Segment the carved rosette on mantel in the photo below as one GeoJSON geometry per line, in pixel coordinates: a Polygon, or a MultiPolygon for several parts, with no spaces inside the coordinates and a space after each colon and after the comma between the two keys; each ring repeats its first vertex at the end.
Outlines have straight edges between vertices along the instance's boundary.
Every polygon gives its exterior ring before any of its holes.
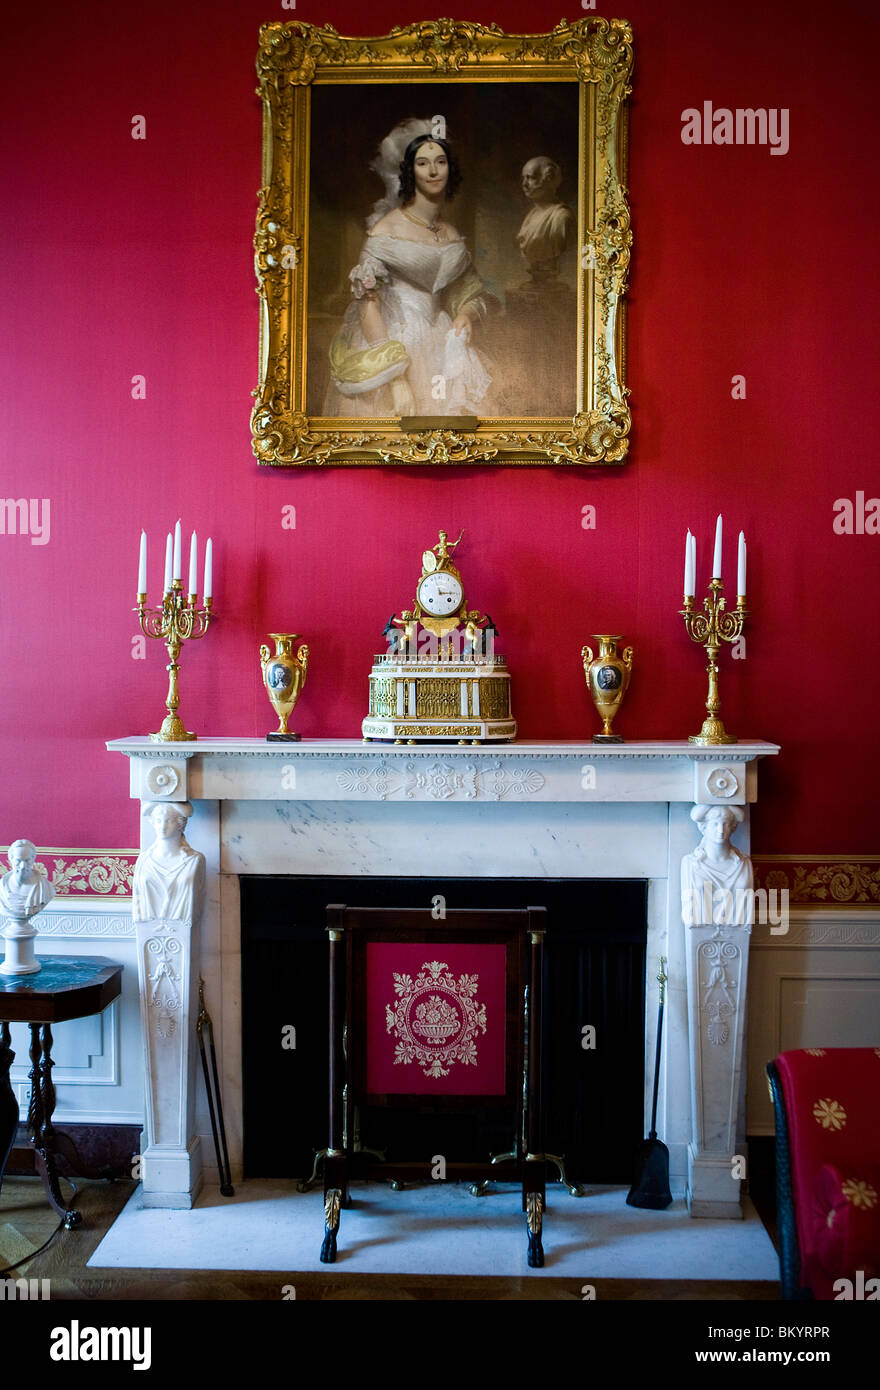
{"type": "Polygon", "coordinates": [[[146,1053],[145,1142],[141,1157],[142,1202],[145,1207],[191,1207],[201,1185],[200,1141],[194,1132],[194,1089],[189,1085],[191,1040],[198,1007],[197,992],[200,922],[205,894],[205,857],[187,844],[183,832],[193,809],[189,803],[146,803],[142,811],[155,830],[154,842],[138,856],[134,872],[132,912],[136,932],[142,1027],[146,1053]]]}
{"type": "Polygon", "coordinates": [[[699,848],[683,857],[681,865],[682,915],[686,930],[685,954],[688,988],[689,1035],[693,1115],[688,1157],[687,1201],[691,1216],[741,1219],[739,1164],[735,1163],[743,1072],[742,1061],[749,943],[754,917],[754,881],[751,860],[730,844],[730,838],[744,818],[741,806],[716,804],[697,804],[690,813],[703,835],[699,848]]]}

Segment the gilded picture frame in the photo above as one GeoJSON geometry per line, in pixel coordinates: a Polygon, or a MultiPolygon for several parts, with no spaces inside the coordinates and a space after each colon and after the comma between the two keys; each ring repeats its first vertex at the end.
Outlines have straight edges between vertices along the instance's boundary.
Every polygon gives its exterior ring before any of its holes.
{"type": "MultiPolygon", "coordinates": [[[[609,465],[626,460],[631,424],[626,383],[625,297],[632,242],[627,192],[627,106],[633,63],[632,31],[625,20],[590,17],[535,35],[507,35],[497,27],[442,19],[407,25],[378,38],[352,38],[296,21],[263,25],[256,68],[263,107],[263,168],[254,241],[260,310],[259,379],[251,418],[254,456],[264,466],[464,464],[529,465],[609,465]],[[439,297],[424,294],[424,267],[434,252],[367,231],[369,204],[383,186],[399,201],[396,158],[413,128],[448,134],[464,171],[461,196],[441,234],[462,243],[437,249],[438,264],[467,263],[467,278],[448,273],[449,308],[438,309],[418,346],[382,340],[361,337],[351,295],[374,283],[372,266],[394,314],[417,313],[439,297]],[[438,404],[395,417],[388,390],[348,385],[341,362],[376,340],[406,355],[412,381],[421,369],[438,404]],[[465,283],[477,286],[467,304],[475,336],[462,335],[453,295],[465,283]],[[528,203],[527,170],[546,182],[541,205],[528,203]],[[356,248],[388,250],[392,271],[356,248]],[[394,255],[419,263],[400,278],[394,255]],[[393,153],[382,165],[377,150],[393,153]]],[[[441,232],[423,220],[413,235],[439,241],[441,232]]]]}

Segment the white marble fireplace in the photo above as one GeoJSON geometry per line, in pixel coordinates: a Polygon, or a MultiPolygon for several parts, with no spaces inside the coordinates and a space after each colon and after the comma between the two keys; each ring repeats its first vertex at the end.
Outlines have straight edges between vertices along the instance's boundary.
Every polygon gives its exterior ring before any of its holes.
{"type": "MultiPolygon", "coordinates": [[[[131,795],[145,803],[190,800],[195,808],[186,837],[207,859],[207,899],[201,926],[164,928],[174,947],[158,946],[165,968],[157,989],[155,944],[164,930],[138,942],[147,1087],[143,1194],[146,1205],[189,1208],[214,1160],[194,1033],[198,977],[204,976],[220,1056],[225,1116],[234,1181],[241,1171],[242,1126],[240,874],[391,875],[424,879],[425,907],[431,904],[431,877],[630,878],[648,882],[647,958],[652,979],[659,955],[668,957],[668,979],[657,1133],[669,1147],[672,1184],[686,1185],[689,1210],[696,1217],[741,1216],[740,1185],[731,1159],[743,1146],[742,1056],[750,928],[683,925],[679,864],[700,840],[689,813],[695,803],[740,806],[746,813],[732,840],[742,853],[749,854],[749,805],[756,800],[758,760],[779,752],[778,745],[753,741],[710,750],[681,742],[627,743],[523,743],[481,747],[365,745],[357,740],[309,740],[287,745],[253,739],[205,738],[189,744],[157,744],[141,737],[111,741],[107,747],[130,758],[131,795]],[[724,996],[725,1027],[718,1028],[718,989],[724,996]]],[[[654,985],[647,990],[645,1041],[645,1133],[649,1122],[658,1000],[654,985]]],[[[144,848],[153,832],[144,820],[144,848]]]]}

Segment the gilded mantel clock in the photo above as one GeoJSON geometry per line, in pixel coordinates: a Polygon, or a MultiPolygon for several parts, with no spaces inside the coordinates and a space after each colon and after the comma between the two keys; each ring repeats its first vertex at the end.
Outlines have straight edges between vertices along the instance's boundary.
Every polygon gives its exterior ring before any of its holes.
{"type": "Polygon", "coordinates": [[[505,658],[495,654],[495,630],[490,618],[467,606],[462,578],[451,557],[462,536],[450,544],[446,531],[440,530],[438,544],[424,552],[413,608],[392,616],[387,627],[388,651],[376,656],[370,676],[370,712],[361,725],[364,741],[393,740],[398,743],[446,741],[470,742],[511,741],[516,737],[516,724],[511,715],[510,680],[505,658]]]}

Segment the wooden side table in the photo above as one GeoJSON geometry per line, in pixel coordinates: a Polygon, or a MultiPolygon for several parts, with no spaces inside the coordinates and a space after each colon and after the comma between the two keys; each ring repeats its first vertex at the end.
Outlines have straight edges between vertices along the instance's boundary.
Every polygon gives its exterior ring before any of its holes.
{"type": "Polygon", "coordinates": [[[31,1093],[27,1123],[36,1163],[50,1204],[70,1229],[81,1223],[81,1214],[64,1203],[54,1156],[60,1152],[79,1175],[90,1177],[103,1176],[83,1163],[70,1136],[54,1129],[52,1121],[56,1098],[52,1075],[52,1024],[85,1017],[102,1012],[121,992],[122,966],[102,957],[38,956],[42,969],[37,975],[0,976],[0,1176],[0,1189],[19,1118],[18,1106],[10,1082],[10,1068],[16,1054],[11,1049],[10,1022],[27,1022],[30,1027],[31,1093]]]}

